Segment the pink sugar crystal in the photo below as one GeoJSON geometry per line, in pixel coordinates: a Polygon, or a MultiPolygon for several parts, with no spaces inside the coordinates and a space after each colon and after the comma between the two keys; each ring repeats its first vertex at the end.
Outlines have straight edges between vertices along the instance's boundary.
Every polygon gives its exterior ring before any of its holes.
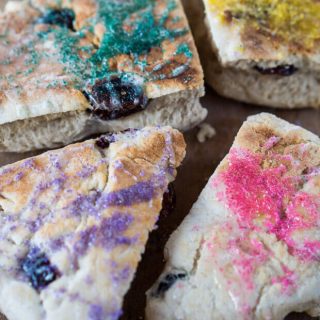
{"type": "Polygon", "coordinates": [[[285,294],[291,294],[293,290],[296,286],[296,277],[295,273],[285,266],[282,266],[283,271],[283,275],[275,277],[271,280],[272,284],[280,284],[281,286],[281,292],[285,294]]]}
{"type": "MultiPolygon", "coordinates": [[[[297,183],[298,177],[292,177],[286,174],[288,169],[281,163],[276,167],[263,169],[261,166],[263,159],[262,155],[253,154],[245,150],[234,149],[230,151],[229,160],[229,168],[218,176],[214,184],[221,181],[225,185],[224,200],[232,212],[237,216],[238,222],[240,227],[258,231],[263,231],[275,234],[278,240],[283,240],[288,246],[291,252],[297,252],[303,250],[292,238],[294,232],[301,230],[317,227],[320,220],[320,200],[319,195],[313,195],[297,189],[297,183]]],[[[320,252],[311,257],[309,254],[310,259],[318,259],[320,252]]],[[[306,251],[310,252],[310,248],[306,248],[306,251]]],[[[312,248],[317,248],[314,244],[312,248]]]]}
{"type": "Polygon", "coordinates": [[[265,149],[268,150],[275,146],[281,139],[281,138],[276,136],[272,136],[272,137],[268,139],[264,146],[265,149]]]}
{"type": "MultiPolygon", "coordinates": [[[[318,194],[310,194],[300,189],[304,179],[303,175],[299,176],[293,176],[289,174],[288,168],[299,168],[301,162],[290,154],[283,155],[268,153],[267,158],[260,154],[255,154],[247,150],[233,148],[228,157],[229,164],[227,169],[213,178],[211,182],[212,188],[216,190],[218,186],[224,185],[224,191],[217,191],[217,199],[223,202],[236,217],[239,229],[248,236],[244,241],[247,246],[243,252],[241,245],[233,240],[229,240],[229,245],[224,252],[232,258],[234,268],[246,285],[247,289],[252,289],[254,285],[254,278],[257,268],[261,267],[273,255],[272,251],[266,250],[260,241],[250,239],[249,235],[253,232],[259,233],[263,232],[273,235],[287,246],[289,253],[304,262],[320,260],[320,241],[312,238],[313,234],[309,232],[310,239],[304,237],[299,241],[299,233],[313,229],[319,229],[320,221],[320,198],[318,194]],[[272,165],[265,168],[261,165],[266,161],[272,165]]],[[[296,277],[293,271],[283,267],[283,275],[273,278],[271,283],[280,283],[283,293],[290,294],[295,285],[296,277]]],[[[274,137],[266,144],[270,147],[279,140],[274,137]]],[[[215,245],[208,245],[208,249],[215,250],[215,245]]],[[[314,172],[319,172],[318,170],[310,169],[314,172]]]]}

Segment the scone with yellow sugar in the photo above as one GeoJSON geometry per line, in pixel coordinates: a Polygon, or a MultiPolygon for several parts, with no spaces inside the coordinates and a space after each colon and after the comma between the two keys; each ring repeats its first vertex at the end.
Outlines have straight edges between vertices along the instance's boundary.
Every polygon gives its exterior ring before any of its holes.
{"type": "Polygon", "coordinates": [[[291,108],[302,107],[320,107],[319,79],[320,63],[319,59],[320,45],[320,3],[315,0],[304,1],[300,0],[244,0],[240,1],[232,0],[194,0],[189,4],[193,10],[193,21],[198,43],[203,57],[207,81],[221,94],[245,102],[277,107],[291,108]],[[203,25],[205,20],[206,29],[203,25]]]}

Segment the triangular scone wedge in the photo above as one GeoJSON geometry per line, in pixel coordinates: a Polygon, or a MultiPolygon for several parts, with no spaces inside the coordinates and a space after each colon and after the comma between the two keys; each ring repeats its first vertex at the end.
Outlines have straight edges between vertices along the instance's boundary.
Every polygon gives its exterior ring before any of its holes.
{"type": "Polygon", "coordinates": [[[0,203],[1,207],[0,250],[0,310],[11,320],[60,320],[83,319],[94,320],[117,319],[121,314],[122,300],[130,285],[150,232],[157,221],[164,193],[176,174],[176,169],[180,164],[185,154],[185,145],[183,137],[179,132],[168,127],[162,128],[149,128],[110,135],[73,145],[7,166],[0,170],[0,203]]]}
{"type": "Polygon", "coordinates": [[[292,311],[300,312],[305,311],[314,316],[320,316],[320,140],[316,135],[269,114],[260,114],[249,118],[242,126],[229,153],[216,170],[187,217],[168,242],[166,252],[167,265],[159,280],[148,293],[148,300],[146,313],[149,320],[160,320],[259,319],[281,320],[292,311]]]}

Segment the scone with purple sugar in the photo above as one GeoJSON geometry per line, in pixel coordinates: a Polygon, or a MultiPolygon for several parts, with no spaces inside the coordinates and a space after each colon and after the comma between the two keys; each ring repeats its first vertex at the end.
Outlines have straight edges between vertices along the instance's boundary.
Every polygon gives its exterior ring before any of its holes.
{"type": "Polygon", "coordinates": [[[177,129],[186,130],[196,125],[206,117],[207,111],[200,106],[199,98],[204,94],[203,75],[197,52],[180,0],[132,0],[128,1],[116,0],[25,0],[21,1],[9,1],[0,16],[0,151],[22,152],[35,149],[52,148],[63,146],[93,134],[120,131],[129,128],[140,128],[157,125],[169,125],[177,129]]]}
{"type": "Polygon", "coordinates": [[[187,217],[170,239],[165,250],[167,262],[165,269],[159,280],[148,293],[147,320],[204,320],[215,319],[228,320],[232,319],[245,320],[282,320],[291,312],[306,312],[316,317],[320,314],[320,138],[306,130],[268,114],[261,114],[249,118],[242,126],[229,153],[217,168],[187,217]]]}
{"type": "Polygon", "coordinates": [[[105,136],[44,154],[0,168],[0,207],[1,211],[0,242],[0,310],[10,320],[46,320],[116,319],[120,318],[123,298],[129,288],[149,234],[157,221],[164,193],[176,174],[176,168],[180,165],[185,153],[185,145],[183,137],[179,132],[168,127],[158,128],[149,127],[138,131],[134,130],[105,136]]]}

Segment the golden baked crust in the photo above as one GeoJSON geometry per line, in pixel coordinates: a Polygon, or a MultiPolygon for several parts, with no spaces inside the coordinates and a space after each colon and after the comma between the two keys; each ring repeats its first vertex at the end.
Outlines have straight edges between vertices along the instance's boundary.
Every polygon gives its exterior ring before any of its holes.
{"type": "Polygon", "coordinates": [[[121,312],[122,299],[129,287],[150,232],[157,221],[164,192],[176,174],[176,169],[180,164],[185,154],[185,145],[183,137],[179,132],[168,127],[160,128],[148,128],[141,130],[108,135],[98,139],[76,144],[9,165],[0,170],[0,206],[1,210],[0,245],[1,250],[0,267],[0,310],[10,319],[43,319],[43,314],[49,319],[117,319],[121,312]],[[24,262],[35,251],[44,255],[55,271],[56,279],[40,286],[34,282],[26,272],[24,262]],[[95,311],[101,318],[92,317],[95,311]]]}
{"type": "MultiPolygon", "coordinates": [[[[203,75],[198,56],[186,18],[179,0],[135,0],[130,2],[93,0],[52,1],[48,0],[26,0],[21,3],[8,3],[5,12],[0,14],[0,74],[0,124],[55,113],[78,110],[92,109],[87,97],[97,81],[104,81],[114,77],[130,77],[124,81],[135,89],[143,91],[145,96],[150,99],[185,90],[203,89],[203,75]]],[[[94,96],[90,101],[97,100],[94,96]]]]}

